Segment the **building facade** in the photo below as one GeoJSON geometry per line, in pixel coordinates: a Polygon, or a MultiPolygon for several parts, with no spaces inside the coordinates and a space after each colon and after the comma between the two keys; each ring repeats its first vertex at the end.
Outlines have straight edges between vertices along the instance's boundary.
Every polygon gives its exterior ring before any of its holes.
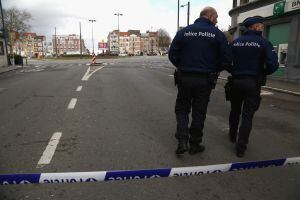
{"type": "Polygon", "coordinates": [[[70,34],[68,35],[56,35],[56,38],[54,34],[52,37],[53,49],[54,54],[63,55],[80,54],[80,45],[82,45],[82,50],[83,54],[86,54],[87,52],[87,48],[86,50],[85,44],[83,39],[82,38],[80,43],[80,36],[75,34],[70,34]]]}
{"type": "Polygon", "coordinates": [[[140,30],[129,30],[126,32],[120,32],[120,33],[116,30],[113,31],[108,34],[108,46],[110,53],[115,54],[141,55],[156,55],[159,53],[158,40],[158,33],[156,32],[151,32],[147,31],[147,33],[141,33],[140,30]]]}
{"type": "Polygon", "coordinates": [[[43,50],[44,56],[49,57],[49,56],[53,56],[54,55],[53,46],[53,42],[44,41],[43,44],[43,50]]]}
{"type": "Polygon", "coordinates": [[[150,48],[149,50],[151,55],[156,54],[158,54],[159,50],[158,45],[158,33],[156,32],[149,32],[149,48],[150,48]]]}
{"type": "Polygon", "coordinates": [[[44,43],[46,39],[46,37],[44,36],[36,36],[34,39],[34,57],[39,58],[43,57],[44,55],[44,43]]]}
{"type": "Polygon", "coordinates": [[[259,15],[265,18],[265,29],[263,34],[273,45],[278,55],[280,67],[272,76],[276,78],[296,82],[300,82],[300,10],[300,0],[289,0],[285,1],[273,0],[233,0],[233,7],[229,14],[232,18],[231,25],[229,31],[234,38],[235,38],[242,34],[246,29],[240,24],[248,17],[259,15]]]}
{"type": "Polygon", "coordinates": [[[34,57],[39,58],[43,56],[44,55],[43,50],[43,42],[47,39],[45,38],[47,37],[38,35],[35,33],[20,33],[15,41],[13,45],[13,52],[18,54],[24,57],[34,57]]]}
{"type": "Polygon", "coordinates": [[[130,36],[129,32],[120,32],[119,41],[120,39],[120,54],[129,54],[130,48],[130,36]]]}
{"type": "Polygon", "coordinates": [[[1,33],[0,38],[0,68],[3,67],[7,67],[8,65],[7,55],[6,50],[5,41],[3,36],[2,35],[1,33]]]}
{"type": "Polygon", "coordinates": [[[109,51],[113,54],[118,54],[119,52],[119,31],[117,30],[113,30],[115,31],[110,32],[108,36],[108,47],[109,51]]]}

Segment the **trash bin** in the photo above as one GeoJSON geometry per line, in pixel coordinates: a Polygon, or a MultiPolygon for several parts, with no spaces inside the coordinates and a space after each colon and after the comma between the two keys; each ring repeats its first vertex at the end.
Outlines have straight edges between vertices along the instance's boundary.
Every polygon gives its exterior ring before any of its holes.
{"type": "Polygon", "coordinates": [[[16,65],[20,65],[23,66],[23,57],[20,55],[15,55],[14,60],[16,65]]]}

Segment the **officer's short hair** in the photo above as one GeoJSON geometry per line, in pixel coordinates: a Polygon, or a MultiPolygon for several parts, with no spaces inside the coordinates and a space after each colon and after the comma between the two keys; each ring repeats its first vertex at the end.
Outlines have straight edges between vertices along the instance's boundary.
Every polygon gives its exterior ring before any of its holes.
{"type": "Polygon", "coordinates": [[[210,6],[206,7],[200,12],[200,17],[208,17],[212,16],[212,15],[217,13],[215,9],[212,7],[208,7],[210,6]]]}

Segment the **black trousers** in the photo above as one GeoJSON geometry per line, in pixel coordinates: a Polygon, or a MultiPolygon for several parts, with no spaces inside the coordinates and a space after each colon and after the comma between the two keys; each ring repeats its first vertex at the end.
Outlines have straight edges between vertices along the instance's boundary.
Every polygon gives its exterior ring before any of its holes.
{"type": "Polygon", "coordinates": [[[246,150],[249,141],[249,137],[252,127],[252,121],[255,113],[258,109],[261,101],[260,92],[261,88],[257,84],[257,80],[254,78],[233,78],[232,88],[231,109],[229,119],[230,133],[234,135],[238,135],[237,148],[242,151],[246,150]],[[242,114],[242,118],[241,123],[239,128],[240,116],[242,114]]]}
{"type": "Polygon", "coordinates": [[[178,84],[178,93],[176,101],[175,110],[176,117],[177,123],[177,130],[175,136],[177,139],[181,139],[188,140],[192,144],[197,144],[202,142],[204,123],[206,116],[207,108],[211,91],[211,86],[208,81],[208,77],[204,75],[196,74],[191,74],[187,75],[181,75],[180,80],[178,84]],[[192,108],[192,121],[189,129],[189,114],[192,108]]]}

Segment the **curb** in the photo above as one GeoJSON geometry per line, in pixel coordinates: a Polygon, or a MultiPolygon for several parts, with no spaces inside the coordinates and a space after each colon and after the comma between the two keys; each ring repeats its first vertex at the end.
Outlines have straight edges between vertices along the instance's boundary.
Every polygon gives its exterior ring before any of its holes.
{"type": "MultiPolygon", "coordinates": [[[[279,88],[277,88],[269,86],[262,86],[262,88],[278,92],[292,95],[296,96],[300,96],[300,93],[298,92],[287,90],[279,88]]],[[[227,80],[227,78],[221,77],[218,78],[222,80],[227,80]]]]}
{"type": "Polygon", "coordinates": [[[17,65],[14,67],[3,67],[2,71],[0,68],[0,74],[1,74],[12,71],[17,70],[23,68],[22,66],[17,65]]]}

